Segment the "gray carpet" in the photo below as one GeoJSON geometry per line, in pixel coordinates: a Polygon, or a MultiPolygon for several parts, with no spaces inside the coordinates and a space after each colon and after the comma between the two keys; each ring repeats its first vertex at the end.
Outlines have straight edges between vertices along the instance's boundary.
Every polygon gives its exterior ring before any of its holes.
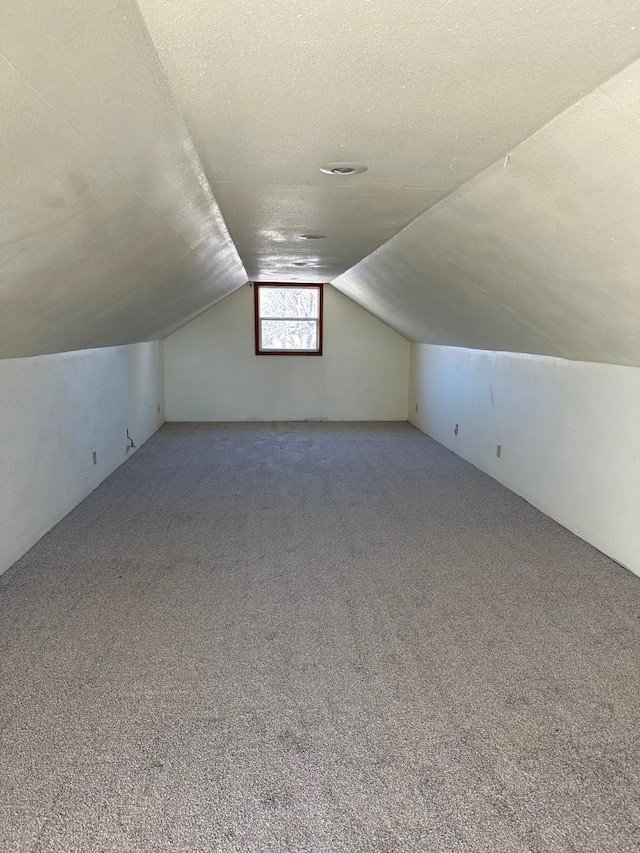
{"type": "Polygon", "coordinates": [[[487,477],[406,424],[167,425],[0,580],[1,759],[0,850],[9,851],[329,851],[336,853],[475,851],[637,851],[640,847],[640,768],[638,715],[640,707],[640,581],[487,477]]]}

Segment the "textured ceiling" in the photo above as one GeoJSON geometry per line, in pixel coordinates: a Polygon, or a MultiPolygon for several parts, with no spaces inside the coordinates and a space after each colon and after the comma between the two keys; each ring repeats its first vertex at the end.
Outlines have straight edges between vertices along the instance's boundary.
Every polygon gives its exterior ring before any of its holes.
{"type": "Polygon", "coordinates": [[[309,262],[303,278],[329,281],[355,264],[436,202],[495,161],[575,101],[640,55],[640,9],[637,0],[517,0],[266,0],[138,0],[172,89],[180,104],[215,195],[250,278],[257,280],[290,279],[302,275],[293,262],[309,262]],[[349,178],[322,175],[318,168],[325,163],[344,160],[366,163],[369,172],[349,178]],[[328,239],[310,245],[295,238],[306,230],[324,233],[328,239]]]}
{"type": "Polygon", "coordinates": [[[635,0],[505,2],[501,0],[139,0],[4,0],[0,7],[0,189],[0,358],[162,337],[249,279],[328,280],[413,339],[631,363],[638,362],[631,340],[637,318],[636,249],[631,236],[639,160],[632,70],[583,101],[579,100],[640,56],[640,8],[635,0]],[[344,179],[320,174],[318,166],[338,159],[365,162],[368,172],[344,179]],[[315,231],[328,235],[323,241],[305,242],[298,235],[315,231]],[[538,129],[578,100],[579,104],[537,135],[538,129]]]}
{"type": "Polygon", "coordinates": [[[175,105],[135,3],[99,0],[2,0],[0,7],[0,289],[0,358],[126,343],[162,336],[247,281],[245,272],[219,212],[188,133],[175,105]]]}
{"type": "Polygon", "coordinates": [[[529,352],[580,360],[640,366],[640,68],[638,61],[577,104],[423,216],[333,283],[337,287],[413,340],[482,349],[529,352]]]}

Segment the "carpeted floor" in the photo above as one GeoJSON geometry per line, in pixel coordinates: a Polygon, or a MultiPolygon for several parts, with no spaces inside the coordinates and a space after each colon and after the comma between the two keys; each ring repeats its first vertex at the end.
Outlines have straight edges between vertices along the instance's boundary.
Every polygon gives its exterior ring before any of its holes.
{"type": "Polygon", "coordinates": [[[260,851],[328,851],[336,853],[495,851],[637,851],[640,847],[640,581],[483,474],[406,424],[251,424],[243,425],[167,425],[0,580],[0,847],[1,851],[260,851]]]}

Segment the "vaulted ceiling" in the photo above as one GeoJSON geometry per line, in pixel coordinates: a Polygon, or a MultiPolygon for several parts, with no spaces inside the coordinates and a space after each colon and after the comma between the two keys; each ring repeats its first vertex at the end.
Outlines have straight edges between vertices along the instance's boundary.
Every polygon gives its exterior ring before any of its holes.
{"type": "Polygon", "coordinates": [[[130,0],[2,0],[0,7],[0,94],[3,102],[0,135],[0,358],[127,343],[165,335],[248,280],[220,213],[193,142],[176,105],[135,3],[130,0]]]}
{"type": "Polygon", "coordinates": [[[501,0],[215,0],[4,0],[0,9],[0,190],[0,358],[160,338],[249,280],[328,281],[413,340],[640,365],[640,253],[635,232],[640,222],[640,63],[640,8],[635,0],[505,2],[501,0]],[[334,160],[365,163],[368,172],[346,177],[321,174],[319,167],[334,160]],[[309,232],[327,235],[323,240],[301,240],[309,232]]]}
{"type": "Polygon", "coordinates": [[[527,352],[587,361],[640,365],[640,65],[639,61],[567,111],[452,194],[334,282],[336,287],[380,316],[412,340],[481,349],[527,352]]]}

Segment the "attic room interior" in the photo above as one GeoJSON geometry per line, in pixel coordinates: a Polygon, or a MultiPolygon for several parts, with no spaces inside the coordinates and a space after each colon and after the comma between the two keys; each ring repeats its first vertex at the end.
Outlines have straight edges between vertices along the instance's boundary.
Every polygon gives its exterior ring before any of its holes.
{"type": "Polygon", "coordinates": [[[0,223],[0,850],[11,853],[163,851],[397,853],[624,853],[640,849],[640,8],[633,0],[428,0],[4,0],[0,9],[0,223]]]}

